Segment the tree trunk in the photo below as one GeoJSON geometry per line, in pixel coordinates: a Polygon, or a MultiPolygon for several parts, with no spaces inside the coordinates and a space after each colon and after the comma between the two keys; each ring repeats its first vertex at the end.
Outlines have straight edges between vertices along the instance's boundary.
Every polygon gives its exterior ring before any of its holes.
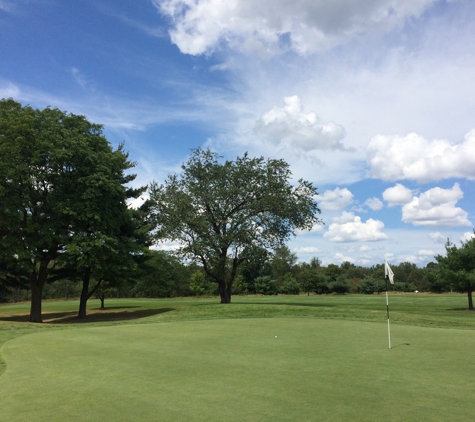
{"type": "Polygon", "coordinates": [[[101,302],[101,306],[100,309],[105,309],[104,300],[105,302],[105,294],[101,294],[100,293],[99,298],[101,302]]]}
{"type": "Polygon", "coordinates": [[[472,295],[471,286],[470,286],[468,290],[468,304],[469,310],[474,310],[472,295]]]}
{"type": "Polygon", "coordinates": [[[231,303],[231,286],[227,286],[227,284],[224,280],[219,283],[219,290],[222,304],[226,304],[231,303]]]}
{"type": "Polygon", "coordinates": [[[85,273],[82,279],[83,283],[80,299],[79,311],[77,317],[81,319],[85,319],[87,317],[86,312],[87,301],[89,297],[90,272],[90,269],[86,269],[85,273]]]}
{"type": "Polygon", "coordinates": [[[37,274],[35,269],[30,276],[31,298],[31,302],[29,322],[42,323],[42,294],[44,285],[46,281],[47,275],[47,269],[48,263],[41,262],[38,272],[37,274]]]}
{"type": "Polygon", "coordinates": [[[30,287],[31,285],[31,302],[29,322],[42,323],[42,297],[43,285],[41,285],[37,282],[31,282],[30,287]]]}

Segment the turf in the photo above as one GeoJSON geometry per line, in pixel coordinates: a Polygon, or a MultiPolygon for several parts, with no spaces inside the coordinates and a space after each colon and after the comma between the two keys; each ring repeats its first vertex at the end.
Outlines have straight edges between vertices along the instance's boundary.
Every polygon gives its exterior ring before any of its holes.
{"type": "Polygon", "coordinates": [[[473,388],[475,332],[475,314],[464,310],[465,301],[463,295],[394,295],[389,299],[392,306],[392,350],[387,349],[384,296],[282,297],[237,297],[231,305],[216,305],[216,299],[127,300],[109,301],[110,310],[96,311],[97,302],[91,301],[89,323],[79,323],[73,317],[77,302],[44,302],[45,315],[51,316],[46,324],[29,324],[22,321],[28,305],[0,306],[0,341],[4,342],[0,352],[8,366],[0,380],[0,419],[13,422],[30,420],[47,421],[149,420],[172,421],[188,420],[227,421],[347,421],[410,421],[472,421],[475,408],[475,392],[473,388]]]}

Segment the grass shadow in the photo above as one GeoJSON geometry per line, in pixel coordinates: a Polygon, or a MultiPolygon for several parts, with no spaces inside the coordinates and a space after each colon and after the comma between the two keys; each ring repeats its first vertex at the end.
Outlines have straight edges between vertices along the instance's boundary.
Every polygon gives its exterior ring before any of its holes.
{"type": "Polygon", "coordinates": [[[475,311],[469,310],[468,307],[463,307],[465,308],[450,308],[446,310],[451,311],[463,312],[462,311],[466,312],[470,312],[474,313],[475,316],[475,311]]]}
{"type": "MultiPolygon", "coordinates": [[[[174,308],[144,309],[126,310],[121,311],[122,307],[110,307],[112,308],[98,309],[92,309],[88,310],[86,319],[81,319],[77,318],[77,311],[53,312],[43,312],[43,323],[64,324],[91,323],[98,322],[124,321],[138,319],[156,315],[174,310],[174,308]]],[[[0,321],[19,322],[29,322],[29,314],[22,314],[18,315],[1,316],[0,321]]]]}
{"type": "Polygon", "coordinates": [[[245,303],[237,302],[237,304],[242,305],[274,305],[295,306],[309,307],[322,308],[327,308],[339,306],[336,304],[331,304],[325,303],[327,304],[313,303],[307,303],[285,302],[259,302],[245,303]]]}

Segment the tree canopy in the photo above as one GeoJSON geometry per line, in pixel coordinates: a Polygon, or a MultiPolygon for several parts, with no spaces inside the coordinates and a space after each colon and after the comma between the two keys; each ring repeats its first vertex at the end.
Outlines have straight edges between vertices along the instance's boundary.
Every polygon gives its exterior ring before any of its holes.
{"type": "Polygon", "coordinates": [[[218,284],[222,303],[231,302],[232,286],[239,266],[258,249],[276,249],[294,234],[295,230],[311,229],[315,224],[322,223],[317,215],[320,211],[315,200],[318,190],[309,182],[300,179],[296,185],[292,185],[289,165],[283,160],[250,158],[247,153],[233,161],[220,162],[217,154],[208,150],[196,149],[188,161],[182,167],[182,173],[170,175],[162,185],[153,182],[150,190],[152,215],[156,229],[155,236],[158,241],[165,239],[180,243],[179,253],[200,262],[208,276],[218,284]]]}
{"type": "Polygon", "coordinates": [[[136,177],[124,173],[134,166],[121,146],[115,151],[103,135],[102,126],[88,122],[84,116],[65,113],[55,108],[35,109],[8,99],[0,101],[0,202],[2,206],[0,210],[0,245],[5,252],[2,260],[7,267],[11,262],[27,271],[32,294],[31,301],[30,322],[42,322],[41,305],[42,291],[50,270],[61,259],[65,257],[69,246],[70,252],[76,251],[78,265],[84,268],[97,257],[97,251],[111,248],[127,218],[126,198],[137,197],[144,189],[129,189],[125,185],[136,177]]]}
{"type": "Polygon", "coordinates": [[[465,242],[461,242],[460,248],[448,240],[445,246],[446,252],[445,256],[438,255],[435,257],[438,263],[439,277],[447,281],[456,291],[467,292],[468,298],[468,306],[469,310],[474,310],[472,292],[475,288],[475,237],[465,242]]]}

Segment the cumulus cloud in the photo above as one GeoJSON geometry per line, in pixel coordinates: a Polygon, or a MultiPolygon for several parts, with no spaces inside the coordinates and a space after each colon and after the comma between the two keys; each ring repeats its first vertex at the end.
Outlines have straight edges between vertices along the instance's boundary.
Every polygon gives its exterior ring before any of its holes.
{"type": "Polygon", "coordinates": [[[428,250],[422,249],[424,250],[419,250],[418,253],[419,256],[435,256],[434,251],[430,250],[428,250]]]}
{"type": "Polygon", "coordinates": [[[357,216],[350,212],[343,212],[341,216],[333,219],[328,230],[324,235],[329,241],[336,242],[369,241],[376,241],[387,240],[388,236],[382,232],[385,224],[381,221],[372,219],[368,219],[365,223],[361,221],[361,217],[357,216]]]}
{"type": "Polygon", "coordinates": [[[255,134],[272,144],[282,147],[296,148],[301,150],[308,151],[319,149],[330,150],[346,150],[341,141],[345,135],[345,131],[343,127],[333,122],[322,122],[315,112],[304,113],[299,97],[295,95],[284,98],[285,107],[275,107],[262,115],[262,117],[258,120],[254,129],[255,134]]]}
{"type": "Polygon", "coordinates": [[[340,253],[336,253],[334,257],[334,261],[342,263],[344,262],[348,262],[353,263],[356,261],[354,258],[347,256],[344,255],[340,253]]]}
{"type": "Polygon", "coordinates": [[[349,205],[353,202],[353,194],[346,188],[341,189],[337,187],[333,190],[327,190],[321,195],[317,197],[319,207],[325,211],[331,211],[338,210],[344,208],[349,205]]]}
{"type": "Polygon", "coordinates": [[[309,230],[297,230],[296,229],[295,234],[299,235],[303,235],[313,233],[318,233],[323,231],[325,226],[322,224],[316,224],[309,230]]]}
{"type": "Polygon", "coordinates": [[[300,254],[314,254],[320,252],[318,248],[314,247],[301,247],[299,248],[295,248],[294,251],[295,253],[300,254]]]}
{"type": "Polygon", "coordinates": [[[413,195],[413,191],[398,183],[395,186],[387,189],[383,193],[383,199],[387,202],[390,207],[397,205],[404,205],[412,201],[413,195]]]}
{"type": "Polygon", "coordinates": [[[444,226],[448,227],[463,226],[469,226],[473,224],[467,219],[468,213],[461,208],[455,206],[458,200],[463,198],[463,193],[458,183],[455,183],[451,189],[433,188],[413,198],[411,202],[402,207],[402,221],[418,226],[444,226]]]}
{"type": "Polygon", "coordinates": [[[464,242],[466,242],[474,238],[475,238],[475,235],[473,231],[471,232],[465,232],[462,236],[460,240],[464,242]]]}
{"type": "Polygon", "coordinates": [[[462,178],[475,179],[475,128],[465,135],[465,140],[458,144],[452,144],[446,140],[437,140],[429,141],[413,132],[403,137],[396,135],[377,135],[372,138],[366,148],[373,177],[385,180],[397,180],[410,179],[425,182],[455,177],[462,178]]]}
{"type": "Polygon", "coordinates": [[[365,202],[366,205],[374,211],[378,211],[382,209],[384,205],[383,204],[381,200],[378,198],[374,197],[372,198],[368,198],[365,202]]]}
{"type": "Polygon", "coordinates": [[[278,0],[230,0],[152,0],[159,12],[171,20],[172,28],[169,32],[171,39],[183,53],[195,55],[209,53],[217,49],[222,42],[230,47],[241,51],[265,54],[273,54],[288,50],[292,50],[303,56],[338,45],[356,34],[363,33],[369,29],[374,28],[389,30],[402,23],[409,18],[419,16],[437,0],[360,0],[349,2],[345,0],[278,0]]]}
{"type": "Polygon", "coordinates": [[[436,243],[441,244],[446,242],[447,238],[447,236],[445,236],[440,232],[436,231],[438,232],[433,232],[429,233],[429,237],[436,243]]]}

